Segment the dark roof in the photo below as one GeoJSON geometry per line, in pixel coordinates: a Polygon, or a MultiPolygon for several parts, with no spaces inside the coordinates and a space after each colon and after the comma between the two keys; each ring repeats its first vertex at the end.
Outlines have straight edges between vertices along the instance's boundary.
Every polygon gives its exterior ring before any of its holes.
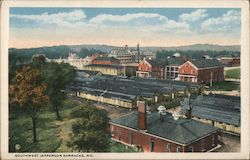
{"type": "Polygon", "coordinates": [[[93,60],[102,61],[119,61],[119,60],[113,57],[98,57],[93,60]]]}
{"type": "Polygon", "coordinates": [[[192,116],[216,121],[235,125],[240,126],[240,97],[235,96],[231,96],[221,95],[216,94],[214,95],[201,95],[196,97],[198,98],[188,100],[188,98],[185,98],[182,104],[182,113],[183,113],[191,107],[191,112],[192,116]]]}
{"type": "Polygon", "coordinates": [[[197,60],[192,60],[191,64],[192,63],[193,64],[198,68],[203,68],[212,67],[221,66],[219,67],[224,66],[224,65],[217,60],[215,59],[199,59],[201,60],[195,59],[197,60]]]}
{"type": "MultiPolygon", "coordinates": [[[[213,132],[219,129],[212,126],[208,125],[207,125],[197,121],[190,119],[179,118],[178,120],[174,120],[172,116],[168,113],[164,116],[163,117],[163,121],[160,120],[159,113],[155,113],[148,114],[147,117],[147,129],[146,133],[147,133],[167,139],[173,141],[183,144],[188,144],[202,137],[207,135],[212,132],[213,132]]],[[[138,130],[138,112],[133,112],[129,114],[113,120],[110,122],[117,124],[128,127],[134,129],[138,130]]]]}
{"type": "Polygon", "coordinates": [[[149,63],[153,66],[166,66],[168,63],[167,59],[153,59],[151,60],[147,60],[148,62],[149,63]]]}
{"type": "Polygon", "coordinates": [[[169,58],[168,61],[168,65],[174,65],[179,66],[183,64],[184,62],[182,58],[183,57],[177,57],[173,58],[169,58]]]}
{"type": "Polygon", "coordinates": [[[108,98],[120,99],[121,100],[127,101],[131,101],[135,99],[136,97],[135,95],[123,94],[123,93],[108,91],[109,90],[104,90],[92,88],[84,87],[78,87],[78,91],[84,91],[85,93],[89,93],[93,95],[100,96],[108,98]]]}
{"type": "MultiPolygon", "coordinates": [[[[117,65],[113,65],[99,64],[88,64],[90,65],[86,65],[86,67],[91,66],[96,67],[100,67],[113,68],[122,69],[123,67],[124,66],[117,65]]],[[[85,66],[84,65],[84,67],[85,67],[85,66]]],[[[83,68],[83,70],[84,70],[84,69],[83,68]]]]}

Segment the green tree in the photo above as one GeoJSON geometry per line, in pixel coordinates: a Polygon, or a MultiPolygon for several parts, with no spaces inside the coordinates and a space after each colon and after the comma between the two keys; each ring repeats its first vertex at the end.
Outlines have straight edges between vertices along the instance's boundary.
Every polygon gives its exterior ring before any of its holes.
{"type": "MultiPolygon", "coordinates": [[[[107,130],[108,129],[109,121],[108,115],[106,111],[104,110],[100,110],[96,108],[93,106],[86,106],[78,108],[78,111],[82,114],[70,114],[72,115],[76,115],[76,117],[80,117],[80,119],[74,123],[72,125],[72,134],[70,135],[70,139],[67,144],[70,148],[71,146],[73,150],[76,150],[86,152],[102,152],[109,151],[110,147],[110,137],[107,130]]],[[[77,109],[72,112],[77,112],[77,109]]]]}
{"type": "Polygon", "coordinates": [[[61,117],[59,112],[59,108],[62,104],[63,101],[66,97],[65,90],[67,85],[68,85],[72,82],[75,77],[76,73],[74,68],[68,64],[63,63],[59,64],[53,62],[51,63],[47,63],[43,69],[43,74],[45,78],[45,80],[48,86],[46,92],[50,99],[50,101],[56,114],[57,118],[57,120],[61,120],[61,117]]]}
{"type": "Polygon", "coordinates": [[[10,104],[10,106],[18,106],[22,108],[22,110],[30,116],[32,120],[33,140],[33,142],[37,142],[37,135],[36,131],[37,125],[37,119],[40,109],[45,106],[48,101],[48,96],[45,95],[45,91],[47,86],[43,81],[42,75],[40,70],[25,65],[20,69],[16,71],[16,73],[9,86],[10,104]]]}

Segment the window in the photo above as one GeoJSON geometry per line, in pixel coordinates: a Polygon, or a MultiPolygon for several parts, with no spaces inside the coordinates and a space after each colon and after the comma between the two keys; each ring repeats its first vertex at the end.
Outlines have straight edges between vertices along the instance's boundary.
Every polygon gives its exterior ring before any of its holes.
{"type": "Polygon", "coordinates": [[[216,145],[215,144],[215,138],[213,134],[212,136],[212,146],[216,145]]]}
{"type": "Polygon", "coordinates": [[[166,152],[171,152],[171,144],[168,143],[166,146],[166,152]]]}
{"type": "Polygon", "coordinates": [[[113,138],[114,134],[114,126],[112,125],[110,127],[111,135],[113,138]]]}
{"type": "Polygon", "coordinates": [[[204,151],[205,149],[204,143],[204,139],[202,139],[201,142],[201,150],[204,151]]]}
{"type": "Polygon", "coordinates": [[[194,147],[192,146],[188,146],[188,148],[187,152],[193,152],[194,147]]]}
{"type": "Polygon", "coordinates": [[[150,151],[153,152],[154,152],[154,140],[152,138],[150,141],[150,151]]]}
{"type": "Polygon", "coordinates": [[[132,132],[130,134],[130,144],[134,144],[134,140],[133,142],[134,139],[134,136],[132,132]]]}
{"type": "Polygon", "coordinates": [[[179,146],[176,147],[176,152],[181,152],[181,147],[179,146]]]}
{"type": "Polygon", "coordinates": [[[118,132],[118,140],[121,140],[122,132],[121,134],[121,129],[119,127],[118,132]]]}

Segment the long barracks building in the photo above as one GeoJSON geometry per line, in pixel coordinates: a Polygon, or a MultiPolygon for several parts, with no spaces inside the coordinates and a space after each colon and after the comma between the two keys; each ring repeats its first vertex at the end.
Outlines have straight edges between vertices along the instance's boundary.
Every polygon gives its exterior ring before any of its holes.
{"type": "Polygon", "coordinates": [[[203,91],[200,85],[192,83],[170,81],[168,80],[159,80],[147,79],[147,80],[139,78],[124,78],[109,76],[104,76],[100,77],[96,77],[90,80],[86,78],[77,81],[74,86],[70,88],[75,92],[76,96],[95,101],[99,103],[105,103],[117,106],[128,108],[132,108],[136,107],[136,100],[144,100],[149,105],[164,102],[170,101],[176,97],[185,96],[189,93],[198,94],[203,91]]]}

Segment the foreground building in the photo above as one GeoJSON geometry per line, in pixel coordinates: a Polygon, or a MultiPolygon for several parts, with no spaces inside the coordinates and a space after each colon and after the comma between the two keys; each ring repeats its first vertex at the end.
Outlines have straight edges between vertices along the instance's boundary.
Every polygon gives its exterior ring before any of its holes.
{"type": "Polygon", "coordinates": [[[225,131],[239,134],[240,132],[240,97],[234,96],[230,96],[215,94],[211,94],[209,95],[201,95],[194,99],[186,98],[184,100],[182,104],[181,114],[185,115],[189,118],[191,118],[211,125],[220,128],[225,131]]]}
{"type": "Polygon", "coordinates": [[[112,120],[110,123],[110,132],[113,140],[124,144],[129,146],[136,147],[142,151],[147,152],[203,152],[208,151],[216,147],[218,143],[218,128],[208,125],[202,123],[194,120],[175,117],[171,116],[171,114],[167,113],[164,115],[160,115],[160,113],[156,113],[146,114],[146,107],[144,101],[138,101],[138,112],[133,112],[117,119],[112,120]]]}
{"type": "Polygon", "coordinates": [[[180,66],[179,73],[179,79],[182,81],[188,82],[203,83],[219,82],[224,81],[224,65],[217,60],[213,59],[203,59],[201,60],[194,60],[185,62],[184,64],[180,66]]]}

